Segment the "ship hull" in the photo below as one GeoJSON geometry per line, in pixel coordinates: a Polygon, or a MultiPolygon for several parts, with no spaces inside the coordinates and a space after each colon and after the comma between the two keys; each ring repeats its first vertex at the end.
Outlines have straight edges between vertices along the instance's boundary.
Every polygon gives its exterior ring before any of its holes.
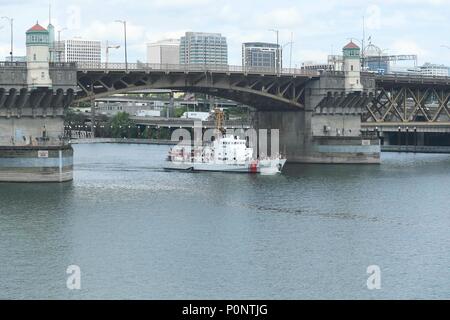
{"type": "Polygon", "coordinates": [[[238,173],[248,173],[268,175],[274,175],[280,173],[285,164],[286,160],[264,160],[266,161],[238,164],[240,163],[209,163],[175,162],[168,162],[164,168],[165,170],[176,171],[207,172],[215,172],[238,173]]]}

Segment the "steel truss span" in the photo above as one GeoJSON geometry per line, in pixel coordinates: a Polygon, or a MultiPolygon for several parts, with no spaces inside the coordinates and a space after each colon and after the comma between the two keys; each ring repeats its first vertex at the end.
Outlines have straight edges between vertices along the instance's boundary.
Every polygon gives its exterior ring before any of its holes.
{"type": "Polygon", "coordinates": [[[366,112],[363,116],[363,121],[371,123],[450,123],[450,110],[449,106],[450,92],[450,78],[402,78],[387,76],[377,78],[377,90],[373,99],[366,105],[366,112]]]}

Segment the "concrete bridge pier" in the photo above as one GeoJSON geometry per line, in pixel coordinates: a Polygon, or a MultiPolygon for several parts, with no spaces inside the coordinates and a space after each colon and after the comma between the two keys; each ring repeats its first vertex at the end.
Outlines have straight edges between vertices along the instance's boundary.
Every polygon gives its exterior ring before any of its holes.
{"type": "MultiPolygon", "coordinates": [[[[376,164],[380,163],[380,148],[379,139],[372,137],[365,138],[360,135],[348,136],[324,135],[315,135],[314,131],[323,131],[324,127],[328,127],[325,131],[331,131],[333,126],[337,124],[331,121],[324,126],[313,117],[311,111],[297,111],[285,112],[268,111],[264,112],[257,112],[255,116],[255,127],[258,129],[279,129],[279,151],[288,158],[288,162],[295,163],[341,164],[376,164]]],[[[268,147],[270,153],[271,146],[268,147]]]]}
{"type": "MultiPolygon", "coordinates": [[[[310,153],[311,137],[307,134],[311,131],[305,129],[308,125],[307,119],[308,117],[305,111],[299,111],[257,111],[254,116],[254,121],[255,129],[260,130],[268,129],[269,133],[272,130],[279,130],[279,152],[287,157],[292,162],[301,162],[305,154],[310,153]]],[[[273,147],[271,144],[271,139],[267,139],[269,155],[273,147]]]]}
{"type": "Polygon", "coordinates": [[[73,98],[71,92],[64,93],[61,89],[55,92],[51,89],[27,90],[9,90],[9,96],[4,100],[12,102],[8,105],[0,106],[0,182],[61,182],[73,180],[73,149],[66,141],[64,135],[64,117],[65,111],[73,98]]]}
{"type": "Polygon", "coordinates": [[[27,63],[21,63],[7,64],[2,70],[2,76],[0,80],[0,182],[61,182],[73,180],[73,150],[65,138],[64,121],[66,111],[75,98],[76,82],[76,69],[74,65],[68,64],[48,65],[48,61],[46,65],[50,76],[53,80],[52,84],[28,83],[28,70],[27,63]]]}
{"type": "MultiPolygon", "coordinates": [[[[372,97],[372,88],[370,83],[365,83],[365,88],[361,91],[347,91],[345,87],[345,74],[325,74],[319,80],[308,82],[305,92],[305,108],[292,111],[281,110],[277,111],[257,111],[254,118],[256,129],[280,129],[279,147],[280,152],[286,155],[289,162],[331,164],[379,164],[381,151],[379,138],[375,136],[365,136],[361,129],[361,117],[367,103],[372,97]]],[[[258,110],[271,110],[266,107],[258,110]]]]}

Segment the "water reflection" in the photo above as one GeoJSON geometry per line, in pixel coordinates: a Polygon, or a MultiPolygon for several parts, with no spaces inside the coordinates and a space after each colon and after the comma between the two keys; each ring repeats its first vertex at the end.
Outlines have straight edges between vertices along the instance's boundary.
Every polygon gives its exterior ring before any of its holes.
{"type": "Polygon", "coordinates": [[[427,155],[385,154],[382,166],[302,165],[288,165],[283,175],[274,177],[215,173],[211,174],[166,172],[161,169],[168,147],[129,145],[77,145],[75,149],[75,181],[63,184],[0,184],[0,298],[127,298],[162,299],[169,298],[244,299],[287,298],[447,298],[450,289],[449,216],[450,155],[427,155]],[[65,288],[66,266],[77,263],[83,269],[83,290],[71,293],[65,288]],[[382,267],[384,289],[380,292],[370,292],[365,287],[367,265],[377,264],[382,267]]]}

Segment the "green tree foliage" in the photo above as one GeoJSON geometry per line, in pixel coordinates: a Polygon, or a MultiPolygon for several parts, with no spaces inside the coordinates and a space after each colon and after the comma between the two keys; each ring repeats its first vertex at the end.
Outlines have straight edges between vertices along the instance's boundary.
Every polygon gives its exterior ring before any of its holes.
{"type": "Polygon", "coordinates": [[[130,119],[130,114],[123,112],[121,112],[116,115],[110,120],[109,125],[111,132],[111,138],[137,138],[138,134],[138,130],[134,121],[130,119]]]}

